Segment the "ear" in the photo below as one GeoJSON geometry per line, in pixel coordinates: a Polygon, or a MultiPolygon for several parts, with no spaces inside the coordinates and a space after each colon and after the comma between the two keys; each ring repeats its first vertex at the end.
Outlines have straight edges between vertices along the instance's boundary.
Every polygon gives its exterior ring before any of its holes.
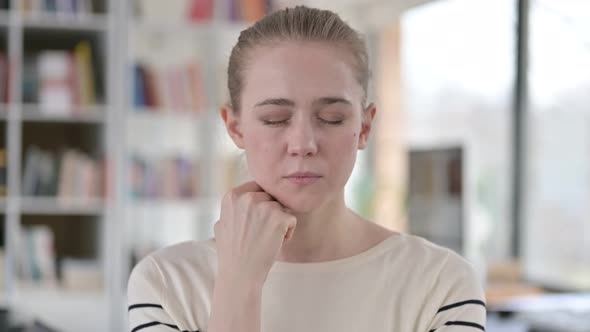
{"type": "Polygon", "coordinates": [[[362,119],[361,130],[359,134],[358,147],[359,151],[365,149],[368,143],[370,133],[372,128],[372,124],[376,114],[376,107],[374,103],[372,103],[367,106],[367,108],[363,110],[362,119]]]}
{"type": "Polygon", "coordinates": [[[243,149],[244,147],[243,136],[240,127],[240,116],[235,114],[233,109],[230,105],[226,103],[221,107],[220,114],[225,124],[227,132],[232,139],[235,144],[238,148],[243,149]]]}

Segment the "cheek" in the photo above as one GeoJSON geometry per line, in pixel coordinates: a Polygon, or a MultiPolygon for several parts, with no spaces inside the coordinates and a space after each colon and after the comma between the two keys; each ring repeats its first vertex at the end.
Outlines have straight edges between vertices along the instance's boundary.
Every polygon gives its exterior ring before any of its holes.
{"type": "Polygon", "coordinates": [[[250,134],[245,140],[245,147],[246,153],[259,158],[267,158],[271,157],[273,153],[275,153],[278,145],[276,144],[277,140],[274,138],[264,134],[261,130],[260,132],[250,134]]]}
{"type": "Polygon", "coordinates": [[[330,146],[326,146],[325,150],[329,153],[331,162],[335,164],[339,163],[344,165],[345,164],[354,163],[356,156],[358,148],[358,133],[349,131],[331,139],[330,142],[330,146]]]}
{"type": "Polygon", "coordinates": [[[277,152],[278,144],[272,142],[276,142],[276,140],[260,131],[256,132],[252,132],[247,135],[244,140],[245,146],[245,151],[249,173],[256,179],[263,182],[265,175],[269,175],[271,174],[270,170],[274,169],[273,165],[277,165],[274,161],[277,157],[277,152]]]}
{"type": "Polygon", "coordinates": [[[354,131],[348,131],[343,133],[336,138],[332,140],[334,146],[341,151],[356,151],[358,148],[358,132],[354,131]]]}
{"type": "Polygon", "coordinates": [[[248,125],[249,128],[243,132],[244,142],[246,152],[259,153],[268,148],[265,144],[269,139],[268,135],[265,131],[261,130],[257,130],[253,125],[248,125]]]}

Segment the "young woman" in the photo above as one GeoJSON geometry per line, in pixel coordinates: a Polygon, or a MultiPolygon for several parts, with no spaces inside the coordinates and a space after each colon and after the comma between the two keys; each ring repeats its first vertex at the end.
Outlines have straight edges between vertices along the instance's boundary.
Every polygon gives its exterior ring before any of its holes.
{"type": "Polygon", "coordinates": [[[223,198],[220,218],[214,227],[215,239],[182,243],[157,251],[141,261],[133,270],[128,287],[130,331],[285,332],[305,332],[368,331],[375,332],[484,331],[486,315],[483,292],[473,268],[455,253],[414,236],[392,232],[360,217],[345,206],[344,187],[352,171],[358,150],[366,147],[377,107],[366,102],[369,74],[367,53],[363,39],[333,12],[303,7],[295,7],[274,12],[242,32],[230,56],[228,74],[230,102],[221,109],[221,116],[234,143],[245,152],[252,181],[235,188],[223,198]]]}

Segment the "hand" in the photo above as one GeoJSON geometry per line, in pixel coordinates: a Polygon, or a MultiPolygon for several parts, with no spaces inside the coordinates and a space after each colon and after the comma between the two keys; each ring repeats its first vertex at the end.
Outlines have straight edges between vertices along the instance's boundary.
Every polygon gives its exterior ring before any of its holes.
{"type": "Polygon", "coordinates": [[[225,194],[222,203],[220,220],[214,225],[214,231],[219,265],[218,269],[220,274],[227,274],[247,278],[251,281],[264,283],[269,272],[277,257],[284,242],[289,240],[292,236],[296,226],[296,218],[285,209],[282,205],[266,192],[255,182],[247,182],[225,194]]]}

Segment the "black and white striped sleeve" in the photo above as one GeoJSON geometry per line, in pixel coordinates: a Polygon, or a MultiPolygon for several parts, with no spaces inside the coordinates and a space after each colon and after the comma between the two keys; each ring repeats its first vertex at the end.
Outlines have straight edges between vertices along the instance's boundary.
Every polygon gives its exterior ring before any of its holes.
{"type": "Polygon", "coordinates": [[[148,256],[138,263],[133,270],[129,279],[127,292],[128,306],[129,332],[172,332],[180,330],[166,311],[163,301],[163,293],[165,285],[162,275],[156,264],[151,257],[148,256]]]}
{"type": "Polygon", "coordinates": [[[478,276],[474,268],[470,264],[454,253],[450,253],[435,283],[431,293],[432,296],[430,305],[433,306],[431,321],[426,332],[478,332],[485,331],[486,314],[485,295],[478,276]]]}

